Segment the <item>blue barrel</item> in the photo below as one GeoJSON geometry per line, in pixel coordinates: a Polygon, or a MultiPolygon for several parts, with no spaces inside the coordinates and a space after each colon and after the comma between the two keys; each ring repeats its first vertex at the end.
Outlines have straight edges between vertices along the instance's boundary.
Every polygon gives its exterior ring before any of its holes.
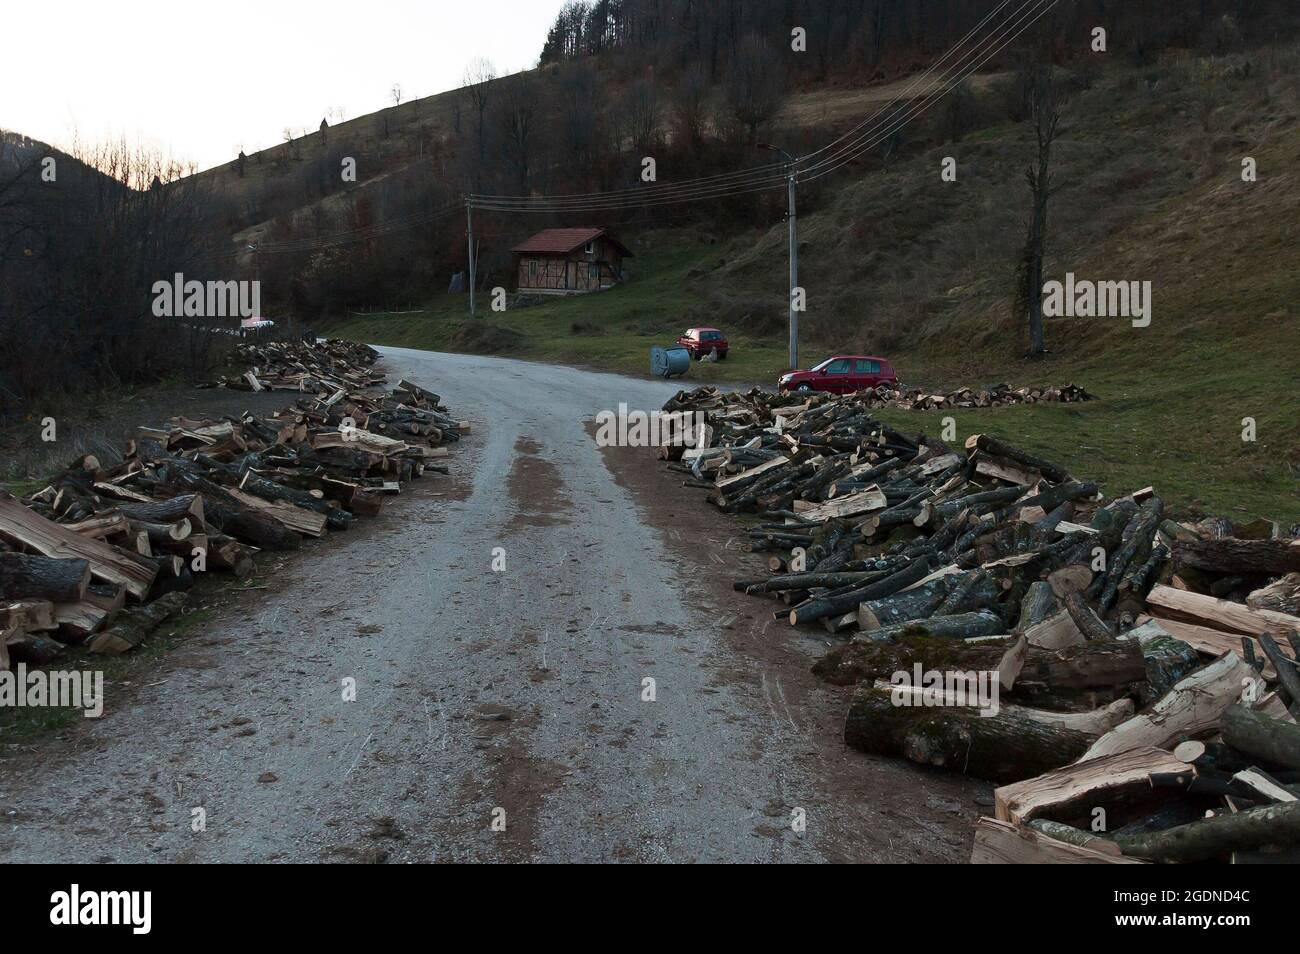
{"type": "Polygon", "coordinates": [[[691,363],[690,353],[687,349],[676,347],[666,349],[656,346],[651,348],[650,356],[651,360],[651,370],[654,375],[666,378],[683,375],[689,370],[691,363]]]}

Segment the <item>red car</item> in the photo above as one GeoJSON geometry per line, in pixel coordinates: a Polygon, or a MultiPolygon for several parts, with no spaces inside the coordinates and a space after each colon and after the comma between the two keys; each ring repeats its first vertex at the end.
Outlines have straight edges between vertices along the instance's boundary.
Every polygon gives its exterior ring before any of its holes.
{"type": "Polygon", "coordinates": [[[682,336],[677,339],[677,344],[691,353],[692,358],[698,360],[706,356],[716,348],[719,360],[727,358],[728,348],[728,341],[721,331],[714,328],[701,327],[689,329],[682,336]]]}
{"type": "Polygon", "coordinates": [[[821,391],[838,394],[847,394],[881,385],[898,386],[898,379],[892,366],[888,360],[874,356],[843,355],[830,358],[810,370],[799,370],[783,375],[779,381],[779,391],[821,391]]]}

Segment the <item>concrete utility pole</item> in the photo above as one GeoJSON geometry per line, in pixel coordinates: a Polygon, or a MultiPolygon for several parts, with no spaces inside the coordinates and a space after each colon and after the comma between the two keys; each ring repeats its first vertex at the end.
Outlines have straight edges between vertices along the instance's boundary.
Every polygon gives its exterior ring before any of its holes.
{"type": "Polygon", "coordinates": [[[798,369],[798,313],[795,306],[795,290],[798,286],[798,258],[797,235],[796,194],[796,160],[787,151],[771,144],[759,143],[758,148],[781,153],[789,164],[788,189],[788,208],[787,215],[789,239],[789,275],[788,320],[789,324],[788,347],[788,358],[790,370],[798,369]]]}
{"type": "Polygon", "coordinates": [[[466,199],[467,221],[468,259],[469,307],[471,317],[475,317],[475,256],[472,214],[472,200],[466,199]]]}

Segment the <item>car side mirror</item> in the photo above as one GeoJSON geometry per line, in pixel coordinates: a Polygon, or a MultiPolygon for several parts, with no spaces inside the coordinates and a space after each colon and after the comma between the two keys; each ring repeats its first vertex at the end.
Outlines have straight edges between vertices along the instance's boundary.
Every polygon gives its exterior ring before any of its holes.
{"type": "Polygon", "coordinates": [[[822,368],[819,372],[820,375],[825,375],[828,373],[828,369],[824,368],[822,368]]]}

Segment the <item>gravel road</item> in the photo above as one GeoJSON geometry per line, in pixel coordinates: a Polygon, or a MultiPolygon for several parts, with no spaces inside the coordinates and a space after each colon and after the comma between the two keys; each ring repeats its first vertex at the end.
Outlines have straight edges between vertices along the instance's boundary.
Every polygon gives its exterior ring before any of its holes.
{"type": "Polygon", "coordinates": [[[960,861],[969,854],[971,822],[988,800],[987,786],[849,752],[838,737],[848,697],[807,673],[827,641],[771,622],[771,604],[730,593],[729,581],[756,558],[738,551],[737,528],[641,450],[601,450],[591,438],[591,421],[601,409],[657,408],[679,385],[525,362],[384,348],[386,369],[440,393],[474,433],[453,449],[452,477],[423,478],[364,528],[334,535],[260,571],[260,589],[208,597],[217,609],[143,684],[112,689],[103,716],[29,745],[0,748],[0,861],[960,861]],[[355,701],[344,700],[347,681],[355,679],[355,701]]]}

